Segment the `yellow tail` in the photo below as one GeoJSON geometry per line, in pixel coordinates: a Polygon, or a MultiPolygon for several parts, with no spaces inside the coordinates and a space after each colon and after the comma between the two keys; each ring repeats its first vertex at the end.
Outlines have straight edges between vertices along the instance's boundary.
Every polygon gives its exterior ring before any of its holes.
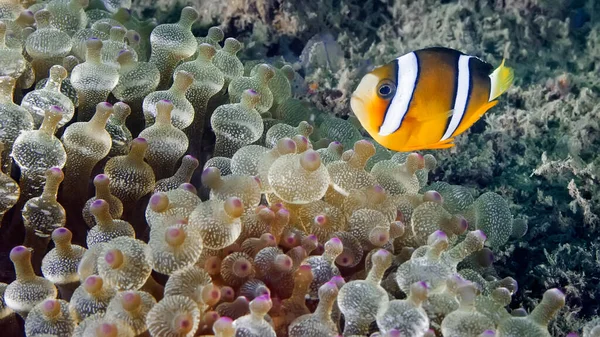
{"type": "Polygon", "coordinates": [[[505,66],[505,58],[502,62],[498,68],[494,70],[490,76],[491,84],[490,92],[489,101],[492,101],[498,97],[509,89],[513,83],[514,79],[514,71],[512,68],[505,66]]]}

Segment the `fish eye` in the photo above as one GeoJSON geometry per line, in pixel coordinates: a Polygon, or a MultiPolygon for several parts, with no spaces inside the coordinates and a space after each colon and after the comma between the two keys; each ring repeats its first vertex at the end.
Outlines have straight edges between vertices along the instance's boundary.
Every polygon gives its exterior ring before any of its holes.
{"type": "Polygon", "coordinates": [[[384,81],[378,85],[378,94],[381,98],[386,99],[388,99],[394,95],[396,88],[394,84],[389,81],[384,81]]]}

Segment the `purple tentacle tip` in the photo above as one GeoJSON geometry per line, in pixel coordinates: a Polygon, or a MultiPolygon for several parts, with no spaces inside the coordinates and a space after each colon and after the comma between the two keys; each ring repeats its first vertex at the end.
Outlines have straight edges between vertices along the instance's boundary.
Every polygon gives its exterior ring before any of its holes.
{"type": "Polygon", "coordinates": [[[105,201],[101,199],[96,199],[98,200],[94,200],[91,205],[93,207],[100,207],[107,201],[105,201]]]}
{"type": "Polygon", "coordinates": [[[330,242],[337,244],[342,244],[341,240],[339,238],[335,237],[334,237],[330,239],[330,242]]]}
{"type": "Polygon", "coordinates": [[[12,251],[15,253],[21,253],[27,250],[28,249],[24,246],[16,246],[18,247],[14,247],[12,251]]]}

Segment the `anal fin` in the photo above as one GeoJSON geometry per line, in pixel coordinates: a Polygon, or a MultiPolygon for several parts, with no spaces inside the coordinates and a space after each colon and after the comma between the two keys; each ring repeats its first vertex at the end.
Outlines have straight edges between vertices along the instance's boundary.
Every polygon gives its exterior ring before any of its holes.
{"type": "Polygon", "coordinates": [[[496,105],[499,101],[492,101],[484,104],[472,114],[467,114],[453,134],[453,136],[456,136],[467,130],[469,128],[476,122],[490,109],[496,105]]]}

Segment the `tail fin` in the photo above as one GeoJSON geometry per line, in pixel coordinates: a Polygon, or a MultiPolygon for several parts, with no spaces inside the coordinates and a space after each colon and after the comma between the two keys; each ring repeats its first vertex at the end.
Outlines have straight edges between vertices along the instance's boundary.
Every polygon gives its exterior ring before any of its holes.
{"type": "Polygon", "coordinates": [[[514,69],[505,66],[505,58],[502,62],[498,68],[494,70],[490,76],[491,84],[489,99],[490,102],[495,99],[505,92],[510,88],[513,83],[514,79],[514,69]]]}

